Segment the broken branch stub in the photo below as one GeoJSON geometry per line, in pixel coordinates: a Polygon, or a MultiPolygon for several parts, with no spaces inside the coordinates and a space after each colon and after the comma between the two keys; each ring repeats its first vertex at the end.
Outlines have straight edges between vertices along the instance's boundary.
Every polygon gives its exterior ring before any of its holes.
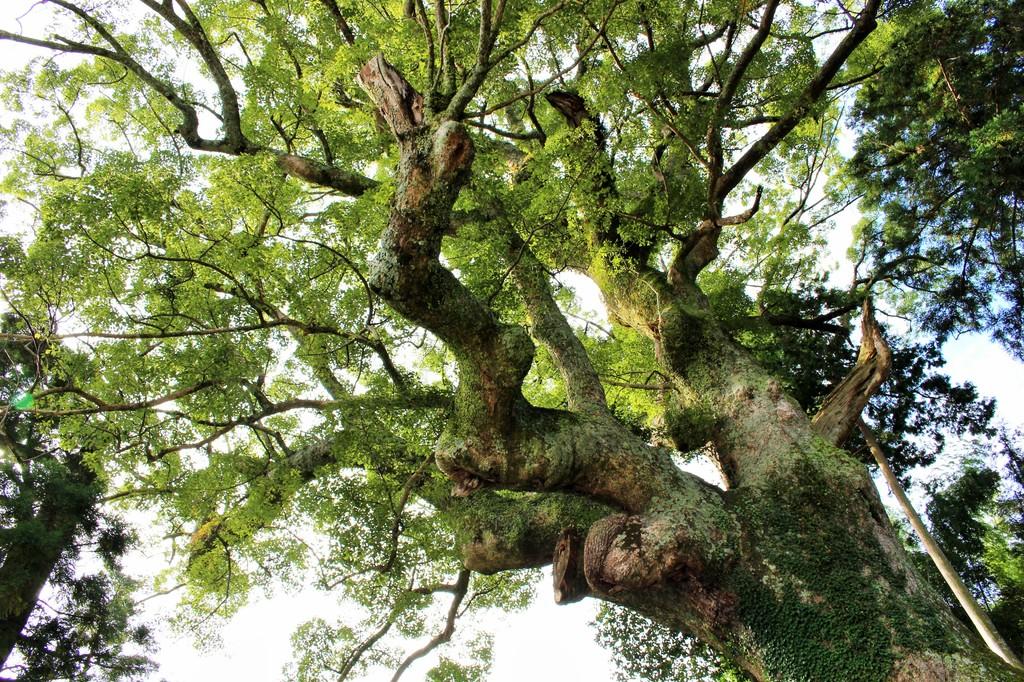
{"type": "Polygon", "coordinates": [[[395,136],[400,140],[419,128],[423,121],[423,96],[414,89],[396,68],[385,59],[382,54],[377,54],[360,69],[357,80],[361,88],[369,94],[395,136]]]}
{"type": "Polygon", "coordinates": [[[878,326],[870,299],[865,299],[863,306],[862,325],[862,338],[857,360],[855,366],[824,400],[820,409],[812,421],[813,428],[830,443],[840,446],[850,437],[864,408],[871,397],[887,378],[892,362],[892,353],[878,326]]]}

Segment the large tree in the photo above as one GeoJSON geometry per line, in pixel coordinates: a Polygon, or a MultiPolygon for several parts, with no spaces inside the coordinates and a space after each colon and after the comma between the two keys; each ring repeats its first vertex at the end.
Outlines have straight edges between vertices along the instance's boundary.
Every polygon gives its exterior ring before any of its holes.
{"type": "Polygon", "coordinates": [[[555,600],[602,599],[697,638],[757,680],[1012,679],[1015,674],[960,625],[902,551],[863,463],[843,448],[894,360],[867,298],[907,260],[865,257],[850,288],[828,288],[817,273],[822,228],[851,196],[847,187],[822,195],[819,180],[833,173],[845,94],[881,72],[893,36],[936,10],[912,4],[625,0],[454,3],[257,0],[50,0],[0,35],[44,55],[7,79],[7,106],[19,116],[3,131],[12,157],[4,189],[28,208],[30,231],[0,243],[6,304],[27,330],[4,338],[41,348],[34,402],[5,407],[56,422],[64,445],[90,452],[89,465],[119,500],[141,504],[168,526],[193,625],[236,608],[256,584],[309,578],[376,609],[359,627],[312,622],[297,633],[299,679],[344,678],[373,662],[393,663],[401,674],[422,653],[449,640],[464,608],[522,600],[521,570],[553,563],[555,600]],[[434,594],[452,594],[446,621],[427,646],[400,660],[385,646],[391,634],[423,631],[415,612],[434,594]],[[569,324],[580,315],[562,271],[582,273],[598,286],[612,323],[569,324]],[[718,464],[721,488],[680,469],[678,455],[698,450],[718,464]],[[857,311],[863,309],[860,354],[844,338],[857,311]]]}

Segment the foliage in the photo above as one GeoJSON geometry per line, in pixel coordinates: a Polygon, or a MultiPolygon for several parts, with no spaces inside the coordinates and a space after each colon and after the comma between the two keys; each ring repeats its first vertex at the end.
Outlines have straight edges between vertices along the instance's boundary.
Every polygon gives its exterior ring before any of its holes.
{"type": "Polygon", "coordinates": [[[596,620],[597,641],[612,652],[617,669],[616,674],[618,680],[644,680],[648,682],[738,682],[749,679],[745,674],[724,660],[712,649],[695,638],[675,632],[626,609],[603,604],[596,620]]]}
{"type": "Polygon", "coordinates": [[[1020,358],[1024,358],[1021,323],[1024,296],[1020,225],[1023,200],[1024,105],[1020,93],[1024,91],[1020,3],[997,0],[981,2],[952,2],[928,11],[899,29],[880,76],[860,91],[854,116],[859,134],[852,166],[871,217],[861,226],[859,251],[877,264],[898,293],[895,300],[941,340],[965,330],[985,330],[1020,358]]]}
{"type": "MultiPolygon", "coordinates": [[[[343,620],[313,619],[294,632],[293,676],[300,680],[336,679],[399,668],[454,639],[468,655],[442,656],[428,680],[481,680],[490,665],[489,640],[463,624],[482,609],[519,609],[531,599],[529,569],[550,561],[554,540],[631,506],[583,475],[552,485],[541,469],[567,450],[576,466],[590,450],[669,454],[650,443],[686,449],[678,424],[693,426],[693,450],[720,432],[707,376],[689,375],[670,354],[733,353],[733,339],[778,380],[750,380],[769,397],[786,390],[811,414],[854,363],[851,327],[863,300],[892,285],[942,285],[925,318],[938,338],[896,340],[892,383],[867,407],[907,470],[941,452],[945,434],[986,434],[994,406],[941,374],[940,342],[948,332],[992,318],[1006,339],[1012,330],[1001,305],[1014,302],[1015,224],[997,210],[977,214],[1004,220],[965,250],[946,243],[992,186],[977,170],[990,160],[1013,172],[1015,101],[979,104],[976,121],[918,82],[888,87],[894,44],[926,60],[923,27],[943,21],[927,3],[836,3],[626,0],[453,3],[256,0],[53,0],[34,8],[56,37],[0,31],[0,38],[40,49],[41,57],[3,75],[5,174],[0,185],[15,232],[0,237],[0,283],[12,326],[0,338],[21,354],[0,418],[6,429],[45,427],[49,453],[31,487],[14,466],[4,476],[4,539],[17,531],[25,512],[81,470],[75,540],[110,548],[105,578],[81,578],[70,549],[49,580],[81,609],[76,621],[38,619],[36,643],[71,650],[73,635],[102,617],[110,651],[146,635],[131,624],[127,583],[113,567],[129,542],[109,510],[115,500],[165,531],[170,567],[151,586],[180,596],[179,626],[203,637],[262,588],[313,586],[348,605],[343,620]],[[948,171],[975,184],[941,209],[920,239],[870,239],[849,287],[824,275],[827,234],[861,191],[893,235],[907,232],[892,187],[962,182],[941,176],[948,171]],[[898,97],[939,97],[935,125],[947,127],[933,164],[900,159],[879,179],[868,159],[905,128],[922,135],[898,97]],[[871,82],[858,107],[863,141],[850,178],[837,152],[852,87],[871,82]],[[588,317],[563,270],[585,271],[604,292],[613,320],[588,317]],[[979,281],[908,269],[921,253],[947,270],[972,259],[979,281]],[[424,96],[388,110],[375,78],[424,96]],[[490,458],[486,477],[438,455],[490,458]],[[452,149],[469,149],[473,165],[446,175],[452,149]],[[533,456],[522,480],[503,480],[520,452],[533,456]],[[403,221],[434,231],[393,240],[400,257],[387,250],[403,221]],[[573,374],[590,372],[598,386],[581,402],[573,374]],[[509,384],[514,406],[488,394],[509,384]],[[977,264],[984,248],[997,253],[999,264],[977,264]],[[400,116],[427,124],[400,132],[400,116]],[[515,423],[487,430],[503,414],[515,423]],[[656,311],[640,324],[634,310],[656,311]]],[[[660,630],[628,612],[605,613],[600,637],[616,646],[626,674],[663,679],[738,679],[739,672],[690,638],[660,630]],[[643,632],[661,642],[680,665],[645,649],[617,647],[643,632]]],[[[956,66],[956,92],[976,99],[985,73],[1008,66],[977,39],[987,29],[958,9],[948,30],[977,57],[956,66]]],[[[1012,40],[1006,8],[985,5],[997,46],[1012,40]]],[[[848,539],[855,560],[881,561],[865,529],[848,539]]],[[[834,570],[859,590],[875,589],[854,559],[834,570]]],[[[893,652],[881,644],[866,665],[881,675],[893,652]]],[[[819,609],[796,603],[791,583],[788,606],[831,622],[819,609]]],[[[874,620],[863,629],[884,644],[892,633],[874,620]]],[[[998,186],[1000,207],[1015,206],[1016,188],[998,186]]],[[[794,545],[822,529],[799,527],[786,536],[794,545]]],[[[690,498],[664,506],[690,514],[690,498]]],[[[810,508],[813,502],[795,493],[786,502],[810,508]]],[[[992,92],[1011,92],[1012,72],[992,92]]],[[[772,524],[752,519],[758,533],[769,535],[772,524]]],[[[923,61],[906,78],[930,74],[923,61]]],[[[860,613],[846,598],[841,615],[860,613]]]]}

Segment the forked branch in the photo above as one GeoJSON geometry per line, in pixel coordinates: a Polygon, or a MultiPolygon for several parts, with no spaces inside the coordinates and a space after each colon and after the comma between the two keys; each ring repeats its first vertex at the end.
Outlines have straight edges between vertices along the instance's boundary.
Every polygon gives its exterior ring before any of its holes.
{"type": "Polygon", "coordinates": [[[453,597],[448,611],[444,628],[425,645],[407,656],[396,670],[390,682],[397,682],[412,663],[428,654],[440,645],[447,643],[455,632],[455,623],[459,615],[459,609],[467,593],[471,574],[470,570],[464,569],[459,573],[453,592],[453,597]]]}
{"type": "Polygon", "coordinates": [[[841,40],[808,83],[790,110],[774,124],[715,181],[710,194],[712,202],[724,201],[726,197],[742,180],[753,167],[773,150],[811,111],[827,90],[833,79],[852,53],[874,30],[881,0],[867,0],[853,27],[841,40]]]}

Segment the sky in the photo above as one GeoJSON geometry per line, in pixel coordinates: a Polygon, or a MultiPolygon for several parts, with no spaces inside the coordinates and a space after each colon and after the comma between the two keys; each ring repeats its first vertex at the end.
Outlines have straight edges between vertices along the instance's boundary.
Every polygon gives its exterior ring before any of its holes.
{"type": "MultiPolygon", "coordinates": [[[[160,629],[160,648],[155,657],[161,669],[152,679],[182,682],[222,679],[244,679],[250,682],[270,682],[282,679],[282,669],[291,657],[290,635],[297,625],[314,616],[342,612],[331,595],[310,589],[293,594],[256,598],[223,629],[219,644],[204,650],[195,649],[192,637],[160,629]]],[[[548,572],[535,587],[536,597],[525,611],[510,614],[488,613],[481,618],[480,627],[494,634],[494,658],[489,682],[518,682],[525,680],[578,679],[599,682],[614,680],[614,670],[608,653],[594,643],[594,629],[589,626],[597,611],[596,603],[588,600],[574,605],[555,606],[548,572]]],[[[1011,426],[1024,427],[1024,403],[1018,399],[1024,383],[1024,366],[980,334],[968,334],[948,342],[944,348],[948,374],[956,381],[973,381],[983,395],[998,399],[997,417],[1011,426]]],[[[15,20],[30,3],[23,0],[0,0],[0,29],[17,30],[15,20]]],[[[582,300],[595,314],[603,316],[596,287],[584,278],[576,277],[567,281],[579,290],[582,300]]],[[[139,553],[129,563],[141,574],[161,569],[164,559],[160,552],[150,555],[139,553]]],[[[829,240],[838,261],[849,244],[852,215],[829,240]]],[[[26,52],[10,43],[0,43],[0,67],[11,67],[23,60],[26,52]]],[[[173,609],[174,596],[153,599],[145,603],[146,615],[157,618],[173,609]]],[[[429,656],[413,666],[405,675],[406,680],[420,680],[437,656],[429,656]]],[[[26,21],[25,28],[43,36],[46,32],[26,21]]],[[[0,233],[14,229],[12,224],[0,222],[0,233]]],[[[932,477],[946,473],[940,467],[925,474],[932,477]]],[[[697,472],[706,477],[713,476],[707,469],[697,472]]],[[[881,491],[891,501],[882,482],[881,491]]],[[[411,642],[410,651],[421,643],[411,642]]]]}

